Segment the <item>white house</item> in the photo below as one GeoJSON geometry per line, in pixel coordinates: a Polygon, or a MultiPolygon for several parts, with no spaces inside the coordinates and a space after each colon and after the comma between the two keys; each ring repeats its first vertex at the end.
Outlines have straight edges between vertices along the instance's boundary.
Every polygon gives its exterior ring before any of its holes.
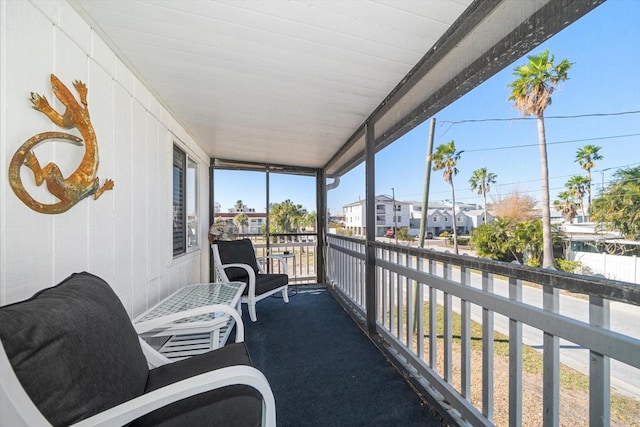
{"type": "MultiPolygon", "coordinates": [[[[426,225],[425,231],[437,236],[444,231],[452,232],[453,228],[452,208],[452,204],[446,201],[442,202],[435,202],[429,202],[429,208],[427,212],[426,225]]],[[[460,204],[456,203],[456,224],[460,234],[468,234],[473,229],[484,223],[484,210],[473,204],[460,204]]],[[[422,213],[422,202],[414,202],[410,202],[411,227],[410,234],[418,235],[420,224],[422,213]]],[[[492,216],[488,213],[488,222],[494,220],[492,216]]]]}
{"type": "MultiPolygon", "coordinates": [[[[484,217],[485,213],[483,209],[475,209],[462,212],[466,218],[463,220],[465,224],[461,226],[462,222],[458,222],[459,227],[463,226],[468,234],[472,230],[485,223],[485,219],[484,217]]],[[[490,212],[487,212],[487,219],[486,223],[491,223],[494,219],[490,212]]]]}

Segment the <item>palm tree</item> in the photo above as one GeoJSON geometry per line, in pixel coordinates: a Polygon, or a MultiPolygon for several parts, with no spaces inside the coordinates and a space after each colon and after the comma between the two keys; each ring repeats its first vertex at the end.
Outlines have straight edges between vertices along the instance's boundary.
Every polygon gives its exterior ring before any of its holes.
{"type": "Polygon", "coordinates": [[[237,200],[234,207],[235,207],[236,212],[241,212],[243,208],[244,204],[242,200],[240,199],[238,200],[237,200]]]}
{"type": "Polygon", "coordinates": [[[496,183],[497,174],[490,172],[489,173],[486,167],[484,167],[474,171],[472,176],[469,180],[471,187],[471,191],[477,191],[477,195],[482,195],[484,200],[484,223],[487,224],[487,204],[486,195],[490,190],[490,185],[496,183]]]}
{"type": "Polygon", "coordinates": [[[555,209],[562,213],[564,219],[570,223],[572,223],[576,216],[577,212],[574,200],[574,194],[569,191],[565,191],[558,194],[559,200],[555,200],[553,204],[555,209]]]}
{"type": "Polygon", "coordinates": [[[575,162],[579,163],[582,169],[586,170],[588,174],[588,184],[586,188],[588,195],[588,205],[590,211],[591,203],[591,181],[592,183],[591,169],[596,165],[595,160],[602,160],[603,156],[599,154],[600,146],[591,145],[587,145],[582,148],[577,150],[575,162]]]}
{"type": "Polygon", "coordinates": [[[565,184],[567,191],[571,193],[577,201],[580,207],[583,217],[584,221],[586,217],[585,214],[584,201],[583,201],[586,190],[590,182],[590,178],[580,175],[576,175],[571,177],[565,184]]]}
{"type": "Polygon", "coordinates": [[[602,196],[594,200],[592,216],[595,221],[601,221],[606,228],[620,231],[627,239],[634,240],[640,240],[640,209],[637,208],[640,206],[640,166],[632,168],[620,169],[614,175],[614,180],[609,187],[606,192],[603,192],[602,196]]]}
{"type": "Polygon", "coordinates": [[[245,225],[246,227],[249,223],[248,217],[247,215],[243,213],[238,213],[234,218],[234,223],[239,226],[241,230],[241,234],[244,234],[245,230],[245,225]]]}
{"type": "Polygon", "coordinates": [[[455,143],[453,140],[448,143],[439,145],[433,155],[433,171],[443,170],[443,179],[451,185],[452,199],[454,248],[455,254],[459,254],[458,247],[457,234],[455,193],[453,181],[453,176],[457,175],[458,171],[457,167],[457,161],[460,159],[462,151],[456,152],[455,143]]]}
{"type": "Polygon", "coordinates": [[[281,203],[273,204],[270,210],[270,226],[275,233],[286,233],[299,232],[299,228],[308,212],[299,204],[294,204],[289,198],[281,203]]]}
{"type": "Polygon", "coordinates": [[[553,65],[554,55],[549,56],[549,52],[546,50],[539,55],[528,55],[528,63],[517,68],[513,71],[517,79],[510,84],[511,94],[508,99],[514,102],[515,108],[522,112],[523,116],[536,115],[537,121],[542,181],[542,215],[543,237],[543,262],[542,267],[554,269],[553,246],[551,231],[550,210],[549,181],[545,128],[544,121],[544,111],[551,103],[551,96],[558,84],[568,79],[568,71],[572,65],[567,59],[563,59],[558,65],[553,65]]]}

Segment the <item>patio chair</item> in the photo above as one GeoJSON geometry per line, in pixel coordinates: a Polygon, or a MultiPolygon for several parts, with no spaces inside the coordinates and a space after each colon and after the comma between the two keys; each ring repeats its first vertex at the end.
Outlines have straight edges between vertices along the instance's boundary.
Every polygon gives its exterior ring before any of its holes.
{"type": "Polygon", "coordinates": [[[263,262],[269,259],[274,259],[280,262],[283,273],[266,273],[258,260],[251,240],[245,238],[241,240],[219,241],[212,245],[215,270],[219,280],[223,282],[240,281],[247,283],[241,302],[248,305],[250,317],[253,322],[257,321],[256,308],[256,303],[261,300],[278,292],[282,292],[282,297],[285,303],[289,303],[288,294],[288,279],[286,258],[276,255],[260,258],[263,262]]]}
{"type": "MultiPolygon", "coordinates": [[[[29,299],[0,308],[0,426],[120,426],[128,424],[132,426],[261,425],[276,426],[275,401],[269,385],[263,374],[252,366],[247,349],[243,342],[234,343],[213,351],[150,369],[144,355],[141,342],[121,302],[106,282],[88,273],[77,273],[57,285],[39,292],[29,299]]],[[[145,351],[153,351],[147,344],[145,351]]]]}

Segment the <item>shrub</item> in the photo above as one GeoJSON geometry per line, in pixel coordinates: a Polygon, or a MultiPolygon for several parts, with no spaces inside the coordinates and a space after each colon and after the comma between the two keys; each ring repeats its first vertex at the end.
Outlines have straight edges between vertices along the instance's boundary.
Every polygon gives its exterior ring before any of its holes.
{"type": "Polygon", "coordinates": [[[593,274],[592,270],[587,266],[586,266],[579,261],[572,260],[556,259],[556,266],[559,270],[571,273],[580,274],[593,274]]]}

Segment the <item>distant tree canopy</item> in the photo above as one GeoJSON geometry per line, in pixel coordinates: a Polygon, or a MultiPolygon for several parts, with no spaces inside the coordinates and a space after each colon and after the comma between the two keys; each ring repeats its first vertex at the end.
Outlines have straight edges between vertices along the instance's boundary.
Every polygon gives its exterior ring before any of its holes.
{"type": "Polygon", "coordinates": [[[316,227],[317,219],[317,215],[315,211],[310,212],[304,216],[302,224],[304,227],[316,227]]]}
{"type": "Polygon", "coordinates": [[[400,240],[405,242],[412,241],[414,240],[414,236],[410,234],[409,233],[409,228],[407,227],[400,227],[397,231],[396,233],[396,237],[400,240]]]}
{"type": "MultiPolygon", "coordinates": [[[[479,256],[506,262],[517,261],[522,264],[536,267],[542,265],[543,248],[542,223],[540,219],[518,222],[508,218],[500,218],[488,224],[483,224],[471,231],[470,243],[479,256]]],[[[558,233],[553,233],[552,237],[554,245],[560,241],[558,233]]]]}
{"type": "Polygon", "coordinates": [[[602,195],[594,200],[591,209],[591,220],[602,223],[607,229],[618,230],[628,239],[633,240],[640,240],[640,166],[637,167],[622,169],[615,172],[613,181],[602,195]]]}
{"type": "Polygon", "coordinates": [[[304,225],[305,219],[307,216],[307,211],[299,204],[294,204],[289,198],[281,203],[276,203],[271,206],[269,217],[270,221],[270,233],[292,233],[300,231],[300,227],[304,225]]]}
{"type": "Polygon", "coordinates": [[[233,222],[240,228],[240,232],[243,233],[245,232],[245,227],[249,224],[249,220],[247,215],[243,213],[238,213],[234,218],[233,222]]]}
{"type": "Polygon", "coordinates": [[[537,202],[533,197],[521,193],[518,189],[514,189],[508,196],[502,197],[492,197],[492,203],[489,204],[489,210],[494,217],[502,219],[509,219],[516,222],[528,221],[536,217],[538,211],[537,206],[537,202]]]}

